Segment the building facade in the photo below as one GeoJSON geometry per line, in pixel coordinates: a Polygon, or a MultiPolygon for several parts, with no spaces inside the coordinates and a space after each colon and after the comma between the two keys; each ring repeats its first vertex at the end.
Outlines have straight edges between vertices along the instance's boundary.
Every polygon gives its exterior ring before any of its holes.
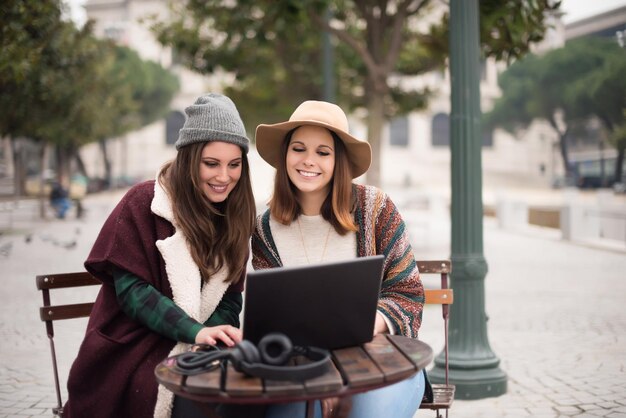
{"type": "MultiPolygon", "coordinates": [[[[400,117],[390,122],[385,139],[382,171],[385,183],[398,184],[408,184],[419,187],[449,188],[450,180],[449,118],[451,105],[449,71],[435,72],[419,77],[416,83],[427,86],[436,93],[425,110],[400,117]]],[[[482,155],[484,182],[495,187],[513,185],[547,185],[563,172],[556,145],[558,137],[546,123],[536,122],[525,131],[512,135],[502,130],[483,131],[483,150],[482,155]]],[[[488,112],[501,93],[498,83],[498,75],[507,67],[491,58],[481,62],[480,88],[482,112],[488,112]]],[[[550,17],[550,26],[542,43],[533,48],[537,53],[562,46],[565,42],[564,29],[560,15],[550,17]]]]}
{"type": "MultiPolygon", "coordinates": [[[[113,167],[114,177],[140,179],[153,177],[160,166],[175,155],[173,144],[184,121],[184,107],[192,103],[197,96],[207,91],[221,91],[220,76],[207,77],[196,74],[172,63],[172,51],[158,44],[149,28],[149,17],[167,20],[169,12],[167,0],[88,0],[85,6],[88,18],[95,21],[95,31],[97,36],[110,38],[137,51],[142,58],[156,61],[179,76],[181,89],[172,103],[172,111],[166,120],[154,123],[136,132],[109,141],[109,150],[113,167]]],[[[450,110],[450,83],[448,71],[440,71],[401,81],[415,87],[428,86],[434,93],[427,109],[396,118],[389,123],[382,137],[381,173],[383,183],[391,185],[411,185],[415,187],[449,188],[450,180],[449,120],[450,110]]],[[[548,186],[557,182],[564,172],[558,149],[558,136],[545,122],[537,121],[524,131],[513,135],[498,129],[492,132],[483,132],[483,171],[485,184],[506,187],[512,184],[548,186]]],[[[542,43],[534,47],[536,53],[563,46],[568,39],[617,26],[623,28],[625,7],[614,12],[610,12],[564,26],[560,14],[550,17],[550,26],[542,43]]],[[[482,112],[488,111],[501,93],[498,84],[498,74],[505,69],[504,64],[488,59],[482,65],[480,86],[482,112]]],[[[104,172],[101,154],[97,145],[89,145],[80,151],[93,176],[104,172]]],[[[352,130],[360,137],[367,137],[366,128],[357,114],[350,118],[352,130]]]]}

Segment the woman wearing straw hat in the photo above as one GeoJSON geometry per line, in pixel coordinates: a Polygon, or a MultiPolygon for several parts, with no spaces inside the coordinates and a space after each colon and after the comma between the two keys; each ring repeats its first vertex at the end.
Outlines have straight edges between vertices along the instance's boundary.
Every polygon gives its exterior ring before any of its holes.
{"type": "Polygon", "coordinates": [[[246,153],[250,144],[235,104],[228,97],[218,94],[205,94],[185,109],[187,118],[175,145],[178,152],[175,159],[161,169],[156,179],[139,184],[130,189],[106,220],[85,264],[86,269],[103,283],[91,314],[85,337],[68,379],[68,401],[65,407],[64,417],[138,418],[180,416],[201,416],[189,402],[177,397],[156,382],[153,369],[164,358],[184,352],[194,343],[234,345],[243,339],[238,320],[242,305],[243,282],[249,251],[249,240],[254,226],[255,208],[246,153]]]}
{"type": "MultiPolygon", "coordinates": [[[[252,239],[253,265],[255,269],[323,263],[379,254],[385,255],[383,279],[373,334],[390,333],[416,338],[420,326],[424,299],[423,288],[403,221],[396,207],[386,194],[374,187],[354,184],[352,180],[366,172],[371,162],[371,149],[369,144],[349,135],[346,114],[337,105],[319,101],[306,101],[295,110],[288,121],[271,125],[258,125],[256,132],[256,146],[261,157],[276,169],[275,183],[268,210],[257,218],[257,225],[252,239]]],[[[424,392],[425,382],[423,372],[414,377],[386,388],[354,396],[350,417],[364,418],[385,416],[412,417],[419,406],[424,392]]],[[[304,403],[269,406],[267,417],[296,416],[304,411],[304,403]]],[[[323,402],[324,416],[330,408],[331,402],[323,402]]],[[[321,416],[321,411],[318,403],[316,415],[321,416]]]]}

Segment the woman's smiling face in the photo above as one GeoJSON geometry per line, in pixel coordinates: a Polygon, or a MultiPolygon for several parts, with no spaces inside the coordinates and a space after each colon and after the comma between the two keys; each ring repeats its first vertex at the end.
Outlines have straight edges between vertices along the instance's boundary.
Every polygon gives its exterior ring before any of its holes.
{"type": "Polygon", "coordinates": [[[216,203],[223,202],[233,190],[240,178],[242,173],[242,149],[237,145],[220,141],[211,141],[206,144],[202,151],[200,166],[199,175],[203,190],[209,201],[216,203]]]}
{"type": "Polygon", "coordinates": [[[334,142],[331,134],[327,129],[316,126],[306,125],[298,128],[294,131],[287,151],[286,160],[287,173],[291,181],[301,193],[314,193],[323,192],[324,197],[328,192],[333,177],[335,162],[334,142]]]}

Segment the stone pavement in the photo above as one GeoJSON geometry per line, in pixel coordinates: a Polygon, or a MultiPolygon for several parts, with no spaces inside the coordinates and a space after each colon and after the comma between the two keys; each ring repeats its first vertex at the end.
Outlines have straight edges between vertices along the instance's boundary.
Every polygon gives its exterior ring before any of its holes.
{"type": "MultiPolygon", "coordinates": [[[[455,401],[449,416],[458,417],[626,417],[626,316],[624,306],[626,291],[626,254],[577,246],[561,240],[556,231],[530,227],[524,231],[509,232],[498,229],[494,219],[486,219],[484,228],[485,252],[489,270],[485,285],[489,340],[494,352],[501,360],[501,368],[508,374],[508,393],[500,397],[471,401],[455,401]]],[[[43,323],[37,318],[41,300],[34,283],[35,274],[79,270],[104,219],[121,195],[121,191],[87,197],[85,201],[86,218],[80,219],[38,221],[34,207],[24,207],[13,219],[14,231],[0,235],[0,266],[2,285],[0,293],[0,417],[27,417],[50,416],[55,399],[49,349],[43,323]]],[[[390,194],[399,206],[409,228],[416,256],[421,259],[447,258],[449,254],[449,225],[445,203],[423,194],[391,189],[390,194]]],[[[57,325],[58,351],[62,387],[82,337],[86,321],[75,320],[57,325]]],[[[439,352],[443,342],[440,308],[428,306],[426,310],[420,337],[439,352]]],[[[416,417],[435,416],[431,411],[418,411],[416,417]]],[[[64,300],[90,290],[83,289],[64,296],[64,300]]],[[[428,279],[424,281],[427,287],[436,285],[428,279]]]]}
{"type": "MultiPolygon", "coordinates": [[[[456,400],[451,411],[452,417],[589,417],[626,417],[626,311],[624,307],[626,292],[626,254],[597,250],[562,241],[558,231],[536,227],[513,233],[498,229],[496,220],[486,218],[484,226],[484,252],[489,268],[485,286],[489,341],[494,353],[501,359],[501,367],[508,375],[508,393],[500,397],[469,401],[456,400]]],[[[424,259],[445,257],[449,252],[449,221],[444,214],[430,214],[427,221],[419,222],[420,212],[405,208],[402,212],[410,229],[416,257],[424,259]]],[[[441,312],[437,306],[427,306],[419,338],[431,344],[438,354],[443,346],[441,312]]],[[[416,417],[428,416],[425,411],[418,411],[416,417]]]]}

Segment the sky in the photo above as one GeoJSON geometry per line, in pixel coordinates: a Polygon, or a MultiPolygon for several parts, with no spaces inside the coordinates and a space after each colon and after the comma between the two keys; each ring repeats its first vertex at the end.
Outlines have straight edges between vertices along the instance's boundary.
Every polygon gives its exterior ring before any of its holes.
{"type": "Polygon", "coordinates": [[[626,0],[562,0],[561,10],[566,13],[563,17],[563,22],[567,24],[588,17],[622,6],[626,6],[626,0]]]}
{"type": "MultiPolygon", "coordinates": [[[[565,13],[563,20],[565,24],[588,17],[622,6],[626,6],[626,0],[562,0],[561,10],[565,13]]],[[[72,18],[80,25],[86,20],[85,13],[82,6],[87,0],[63,0],[70,6],[72,18]]]]}

